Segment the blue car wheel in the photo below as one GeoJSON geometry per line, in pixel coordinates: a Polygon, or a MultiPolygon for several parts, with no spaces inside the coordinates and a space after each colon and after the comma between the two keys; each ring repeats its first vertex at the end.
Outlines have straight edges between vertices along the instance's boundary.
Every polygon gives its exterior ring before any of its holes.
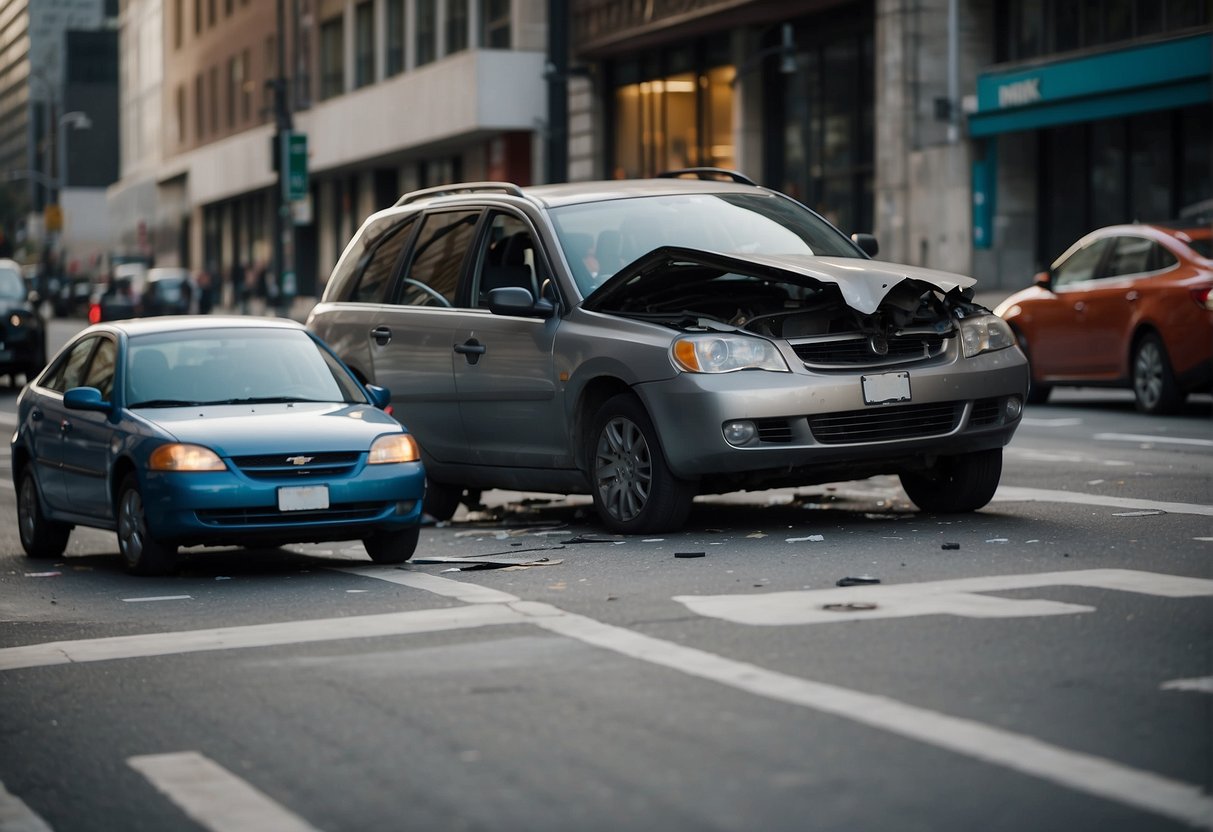
{"type": "Polygon", "coordinates": [[[420,530],[417,526],[399,531],[387,532],[377,532],[363,539],[363,545],[371,559],[376,563],[393,564],[403,563],[412,557],[418,544],[420,530]]]}
{"type": "Polygon", "coordinates": [[[19,534],[23,548],[28,556],[34,558],[51,558],[60,556],[65,550],[72,527],[67,524],[49,520],[43,515],[39,500],[37,484],[32,469],[28,466],[22,474],[17,502],[19,534]]]}
{"type": "Polygon", "coordinates": [[[162,575],[175,571],[177,550],[175,546],[163,544],[151,535],[147,525],[143,501],[135,474],[128,474],[121,484],[118,500],[117,533],[118,547],[131,573],[142,575],[162,575]]]}

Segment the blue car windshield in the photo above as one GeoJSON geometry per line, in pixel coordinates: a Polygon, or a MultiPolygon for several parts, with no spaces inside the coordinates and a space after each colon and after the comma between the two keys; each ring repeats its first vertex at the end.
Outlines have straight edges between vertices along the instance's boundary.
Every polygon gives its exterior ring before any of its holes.
{"type": "Polygon", "coordinates": [[[175,331],[135,336],[130,339],[125,372],[125,395],[129,408],[307,401],[357,403],[367,401],[358,385],[341,364],[300,330],[268,328],[262,329],[237,328],[175,331]]]}
{"type": "Polygon", "coordinates": [[[862,252],[845,236],[815,214],[787,198],[767,193],[702,193],[625,198],[569,205],[552,209],[551,214],[556,233],[584,298],[624,266],[660,246],[676,246],[742,256],[749,254],[784,255],[790,254],[853,257],[863,257],[862,252]]]}

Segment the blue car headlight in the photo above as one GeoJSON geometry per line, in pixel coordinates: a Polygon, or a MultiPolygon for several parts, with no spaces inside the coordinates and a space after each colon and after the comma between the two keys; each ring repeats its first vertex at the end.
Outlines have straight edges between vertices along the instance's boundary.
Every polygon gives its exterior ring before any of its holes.
{"type": "Polygon", "coordinates": [[[152,471],[198,472],[226,470],[226,465],[214,451],[199,445],[179,443],[171,443],[156,448],[149,457],[148,469],[152,471]]]}
{"type": "Polygon", "coordinates": [[[419,449],[413,437],[409,434],[400,433],[380,436],[372,443],[368,459],[368,465],[412,462],[420,459],[419,449]]]}
{"type": "Polygon", "coordinates": [[[685,371],[695,373],[724,373],[749,369],[789,372],[786,361],[772,342],[762,339],[733,333],[688,334],[675,340],[671,348],[671,356],[676,366],[685,371]]]}
{"type": "Polygon", "coordinates": [[[997,316],[988,314],[960,321],[961,339],[963,353],[966,358],[972,358],[983,353],[1000,350],[1013,346],[1016,342],[1015,336],[1007,323],[997,316]]]}

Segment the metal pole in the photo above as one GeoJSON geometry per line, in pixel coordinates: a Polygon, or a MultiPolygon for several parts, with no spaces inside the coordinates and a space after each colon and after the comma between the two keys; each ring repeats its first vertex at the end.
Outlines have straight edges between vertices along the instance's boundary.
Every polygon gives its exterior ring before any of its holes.
{"type": "Polygon", "coordinates": [[[947,132],[947,139],[950,144],[958,142],[959,136],[959,119],[960,115],[959,86],[959,21],[958,0],[949,0],[948,9],[948,38],[947,49],[948,69],[947,88],[949,118],[947,132]]]}
{"type": "Polygon", "coordinates": [[[285,0],[277,0],[277,30],[278,38],[277,61],[277,77],[274,83],[276,130],[274,148],[277,158],[277,189],[274,228],[274,272],[277,283],[279,310],[281,314],[287,314],[289,310],[294,288],[294,230],[290,203],[288,199],[288,141],[292,125],[286,70],[286,37],[285,0]]]}
{"type": "Polygon", "coordinates": [[[557,183],[567,181],[568,154],[568,12],[566,0],[548,0],[548,57],[546,71],[548,86],[548,117],[546,151],[546,183],[557,183]]]}

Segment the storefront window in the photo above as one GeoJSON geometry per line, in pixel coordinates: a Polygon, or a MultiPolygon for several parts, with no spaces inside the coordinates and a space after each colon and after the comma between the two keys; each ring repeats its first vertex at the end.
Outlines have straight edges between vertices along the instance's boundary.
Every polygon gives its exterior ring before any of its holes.
{"type": "MultiPolygon", "coordinates": [[[[613,174],[615,178],[633,178],[653,175],[661,171],[696,166],[734,167],[735,163],[732,134],[733,91],[731,84],[735,70],[730,66],[717,66],[703,71],[678,72],[619,85],[614,94],[615,122],[615,148],[613,174]]],[[[686,49],[676,54],[683,60],[674,61],[672,55],[667,64],[690,64],[686,49]]]]}
{"type": "Polygon", "coordinates": [[[1213,4],[1206,0],[997,0],[995,7],[996,56],[999,62],[1022,61],[1043,55],[1122,42],[1163,32],[1176,32],[1213,24],[1213,4]]]}

